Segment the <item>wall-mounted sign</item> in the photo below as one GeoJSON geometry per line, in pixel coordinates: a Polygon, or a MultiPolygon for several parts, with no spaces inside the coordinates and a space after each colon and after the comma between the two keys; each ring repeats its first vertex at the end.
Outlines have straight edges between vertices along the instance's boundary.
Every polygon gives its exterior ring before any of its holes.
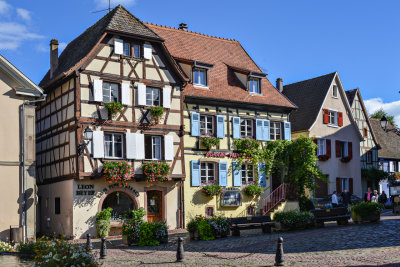
{"type": "Polygon", "coordinates": [[[241,197],[240,190],[235,188],[226,188],[221,196],[221,206],[229,207],[240,206],[241,204],[241,197]]]}
{"type": "Polygon", "coordinates": [[[239,158],[239,154],[237,153],[233,153],[217,152],[207,152],[205,156],[208,157],[222,158],[226,157],[233,158],[239,158]]]}
{"type": "Polygon", "coordinates": [[[95,193],[94,189],[94,185],[92,184],[78,184],[77,186],[78,190],[76,191],[76,195],[81,195],[79,196],[88,195],[94,195],[95,193]]]}
{"type": "MultiPolygon", "coordinates": [[[[104,188],[102,191],[102,193],[106,193],[110,190],[114,188],[122,188],[119,185],[115,184],[116,185],[112,184],[114,185],[109,185],[108,188],[104,188]]],[[[128,187],[124,187],[124,188],[129,190],[137,197],[139,197],[139,192],[137,190],[130,186],[126,186],[128,187]]]]}

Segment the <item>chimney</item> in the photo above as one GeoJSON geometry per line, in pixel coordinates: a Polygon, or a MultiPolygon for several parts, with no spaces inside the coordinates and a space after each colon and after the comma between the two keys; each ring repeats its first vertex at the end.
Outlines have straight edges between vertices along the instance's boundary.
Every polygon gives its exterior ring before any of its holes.
{"type": "Polygon", "coordinates": [[[278,78],[276,81],[276,89],[280,92],[282,93],[283,89],[283,82],[282,78],[278,78]]]}
{"type": "Polygon", "coordinates": [[[178,29],[183,30],[187,30],[188,28],[187,24],[185,23],[180,23],[178,29]]]}
{"type": "Polygon", "coordinates": [[[53,74],[58,64],[58,46],[59,44],[57,39],[52,39],[50,42],[50,79],[53,78],[53,74]]]}

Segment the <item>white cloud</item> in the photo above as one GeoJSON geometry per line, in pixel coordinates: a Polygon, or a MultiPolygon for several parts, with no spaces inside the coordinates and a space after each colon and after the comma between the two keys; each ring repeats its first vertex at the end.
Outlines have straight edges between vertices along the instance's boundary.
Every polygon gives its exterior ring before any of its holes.
{"type": "MultiPolygon", "coordinates": [[[[115,7],[120,4],[124,6],[134,5],[136,2],[136,0],[111,0],[111,4],[110,2],[111,8],[115,7]]],[[[94,1],[96,4],[97,8],[101,8],[104,9],[108,8],[109,4],[109,0],[94,0],[94,1]]]]}
{"type": "Polygon", "coordinates": [[[373,98],[371,99],[365,100],[364,103],[369,114],[371,114],[375,112],[380,109],[382,109],[390,115],[393,115],[395,119],[395,123],[400,126],[400,100],[392,102],[384,103],[382,99],[380,98],[373,98]]]}
{"type": "Polygon", "coordinates": [[[25,25],[13,22],[0,22],[0,49],[15,50],[20,46],[23,41],[27,40],[31,40],[40,39],[44,37],[40,35],[35,33],[30,32],[25,25]]]}
{"type": "Polygon", "coordinates": [[[25,9],[19,8],[16,9],[16,10],[19,17],[20,17],[24,20],[29,22],[31,19],[31,12],[25,9]]]}
{"type": "MultiPolygon", "coordinates": [[[[44,43],[40,43],[38,44],[37,44],[35,48],[36,50],[36,51],[40,52],[49,53],[50,51],[49,45],[45,45],[44,43]]],[[[60,55],[63,50],[64,50],[67,45],[68,44],[64,42],[60,42],[59,45],[59,53],[60,55]]]]}
{"type": "Polygon", "coordinates": [[[12,7],[6,2],[2,0],[0,0],[0,14],[3,15],[7,15],[9,11],[10,11],[12,7]]]}
{"type": "Polygon", "coordinates": [[[64,42],[60,42],[59,45],[59,51],[62,52],[65,48],[67,45],[68,44],[64,42]]]}

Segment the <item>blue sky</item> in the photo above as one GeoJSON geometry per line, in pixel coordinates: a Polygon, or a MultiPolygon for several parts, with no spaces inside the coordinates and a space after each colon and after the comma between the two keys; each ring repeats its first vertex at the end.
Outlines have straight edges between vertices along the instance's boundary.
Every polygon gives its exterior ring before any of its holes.
{"type": "MultiPolygon", "coordinates": [[[[212,35],[239,40],[250,55],[268,76],[274,85],[277,77],[282,77],[286,84],[337,71],[346,90],[359,87],[370,112],[382,107],[395,116],[400,126],[400,35],[398,31],[400,23],[400,1],[395,0],[380,2],[369,0],[347,0],[325,1],[298,0],[218,1],[214,0],[190,1],[112,0],[112,6],[120,3],[141,20],[169,26],[176,26],[181,22],[186,22],[190,30],[212,35]]],[[[34,81],[38,83],[49,67],[49,42],[51,38],[57,38],[63,47],[103,16],[106,12],[90,13],[108,7],[108,0],[76,0],[62,1],[0,0],[0,52],[34,81]]]]}

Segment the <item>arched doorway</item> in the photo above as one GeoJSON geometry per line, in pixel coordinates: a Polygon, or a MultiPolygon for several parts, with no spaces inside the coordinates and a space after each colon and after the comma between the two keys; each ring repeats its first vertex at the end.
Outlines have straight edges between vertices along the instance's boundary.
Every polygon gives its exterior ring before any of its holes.
{"type": "Polygon", "coordinates": [[[104,200],[101,208],[102,210],[110,207],[113,209],[112,214],[112,218],[113,220],[117,220],[122,219],[124,211],[132,210],[136,209],[134,201],[125,193],[120,191],[116,191],[108,195],[104,200]]]}

